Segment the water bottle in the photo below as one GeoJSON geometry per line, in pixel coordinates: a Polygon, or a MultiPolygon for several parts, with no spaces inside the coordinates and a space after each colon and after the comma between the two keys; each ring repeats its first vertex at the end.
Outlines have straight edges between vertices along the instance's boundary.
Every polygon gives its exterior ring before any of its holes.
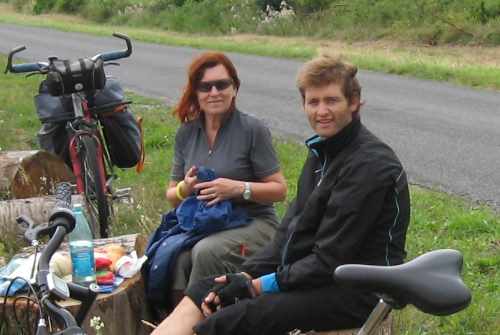
{"type": "Polygon", "coordinates": [[[84,215],[81,204],[75,204],[73,207],[73,211],[76,221],[74,230],[69,235],[69,242],[72,265],[72,282],[88,286],[92,283],[95,283],[96,279],[94,256],[93,241],[92,234],[88,223],[84,215]]]}

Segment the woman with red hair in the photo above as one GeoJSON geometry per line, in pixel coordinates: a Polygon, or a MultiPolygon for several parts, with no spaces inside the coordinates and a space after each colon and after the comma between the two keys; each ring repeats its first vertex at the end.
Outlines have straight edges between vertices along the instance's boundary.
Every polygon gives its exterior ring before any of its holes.
{"type": "Polygon", "coordinates": [[[279,162],[272,145],[271,133],[260,120],[238,110],[235,103],[240,83],[236,69],[232,63],[224,54],[216,52],[206,52],[195,58],[189,67],[187,84],[179,103],[173,111],[181,123],[176,135],[175,144],[175,151],[171,176],[166,193],[167,199],[174,208],[186,197],[196,194],[198,199],[206,201],[209,206],[225,200],[232,201],[233,207],[244,209],[251,220],[249,225],[216,233],[201,240],[190,250],[182,253],[177,259],[173,285],[172,304],[180,300],[186,287],[208,276],[236,271],[245,258],[266,244],[273,236],[278,222],[273,203],[284,200],[287,192],[286,182],[280,169],[279,162]],[[214,170],[217,178],[208,182],[197,181],[197,173],[200,166],[214,170]]]}

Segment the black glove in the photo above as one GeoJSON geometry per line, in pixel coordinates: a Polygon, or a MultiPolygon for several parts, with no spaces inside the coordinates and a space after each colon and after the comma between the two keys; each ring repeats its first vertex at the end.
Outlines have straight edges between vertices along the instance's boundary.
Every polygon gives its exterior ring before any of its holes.
{"type": "MultiPolygon", "coordinates": [[[[240,299],[253,298],[257,295],[253,287],[252,282],[247,276],[242,273],[232,273],[226,275],[226,283],[219,283],[215,285],[210,291],[216,293],[220,300],[220,305],[223,307],[231,305],[237,303],[240,299]]],[[[210,308],[214,311],[215,304],[210,304],[210,308]]]]}

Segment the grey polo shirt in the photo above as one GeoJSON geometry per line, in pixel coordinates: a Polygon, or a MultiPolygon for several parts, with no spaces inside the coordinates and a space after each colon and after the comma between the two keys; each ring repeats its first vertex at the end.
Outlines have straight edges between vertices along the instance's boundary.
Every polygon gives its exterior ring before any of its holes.
{"type": "MultiPolygon", "coordinates": [[[[204,127],[204,123],[201,118],[182,124],[177,131],[175,141],[175,151],[171,176],[171,180],[178,181],[183,180],[185,174],[191,166],[205,166],[213,169],[218,177],[244,181],[258,181],[279,171],[279,161],[272,145],[272,139],[269,129],[258,119],[235,109],[223,123],[217,134],[213,148],[209,148],[207,136],[204,127]]],[[[273,204],[261,204],[241,199],[233,199],[233,204],[246,208],[249,216],[254,217],[275,213],[273,204]]]]}

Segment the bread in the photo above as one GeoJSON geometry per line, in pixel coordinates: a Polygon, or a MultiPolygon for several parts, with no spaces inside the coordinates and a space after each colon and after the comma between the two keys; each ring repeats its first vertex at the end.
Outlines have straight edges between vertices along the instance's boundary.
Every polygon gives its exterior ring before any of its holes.
{"type": "Polygon", "coordinates": [[[54,254],[51,259],[49,267],[51,272],[58,276],[58,277],[62,278],[72,273],[72,266],[70,254],[68,252],[60,251],[54,254]]]}
{"type": "Polygon", "coordinates": [[[118,260],[122,257],[126,255],[126,251],[124,247],[118,244],[111,244],[103,247],[108,257],[112,262],[111,267],[110,267],[113,272],[116,272],[116,264],[118,260]]]}

